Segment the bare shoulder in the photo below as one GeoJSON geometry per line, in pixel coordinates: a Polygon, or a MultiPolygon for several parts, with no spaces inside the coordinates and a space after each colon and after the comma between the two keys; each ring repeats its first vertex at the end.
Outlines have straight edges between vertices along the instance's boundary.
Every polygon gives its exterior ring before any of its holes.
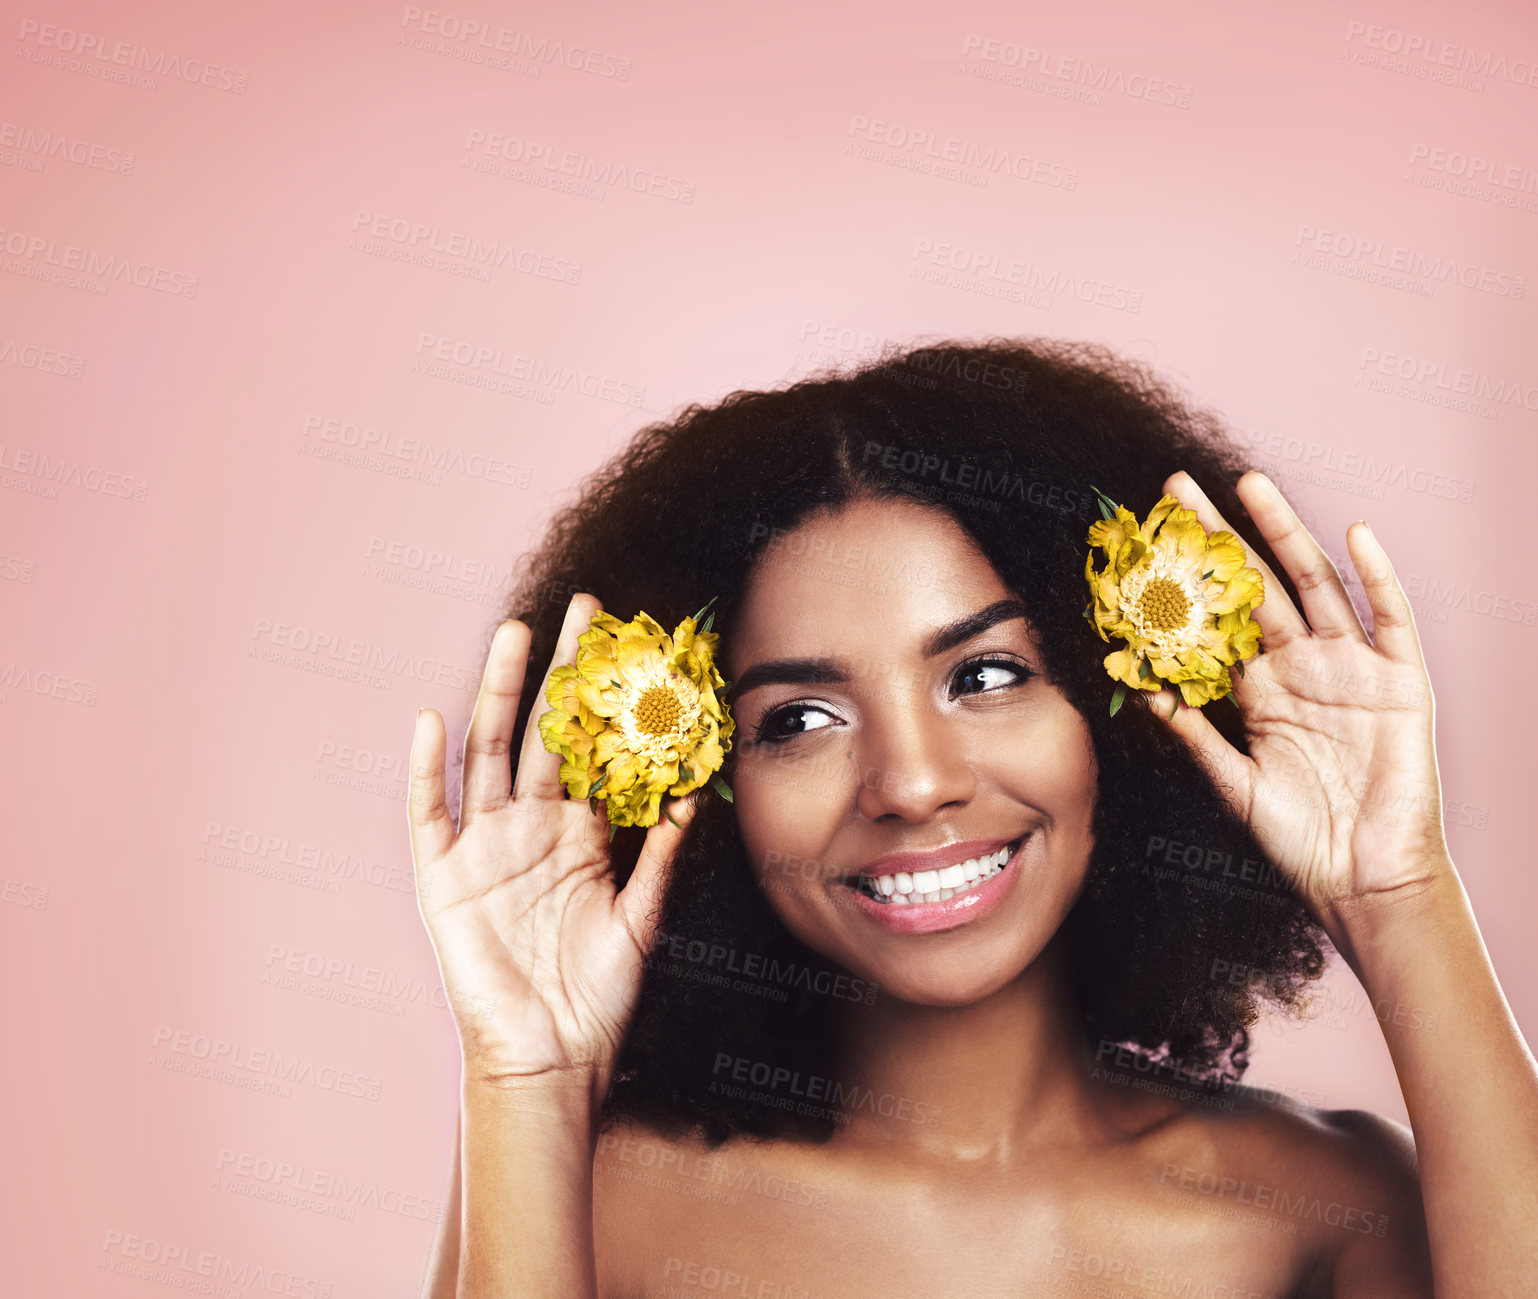
{"type": "Polygon", "coordinates": [[[1413,1137],[1404,1125],[1367,1110],[1328,1110],[1241,1086],[1224,1092],[1225,1106],[1182,1102],[1149,1143],[1158,1152],[1160,1198],[1194,1207],[1205,1204],[1213,1214],[1264,1222],[1291,1233],[1312,1260],[1310,1294],[1359,1297],[1432,1295],[1429,1252],[1413,1137]]]}
{"type": "Polygon", "coordinates": [[[749,1243],[763,1235],[766,1223],[781,1223],[818,1210],[827,1204],[827,1188],[813,1172],[813,1156],[797,1143],[736,1137],[715,1145],[694,1134],[665,1132],[637,1120],[616,1115],[598,1136],[593,1164],[595,1249],[601,1294],[616,1299],[661,1292],[703,1269],[741,1270],[733,1242],[749,1243]]]}

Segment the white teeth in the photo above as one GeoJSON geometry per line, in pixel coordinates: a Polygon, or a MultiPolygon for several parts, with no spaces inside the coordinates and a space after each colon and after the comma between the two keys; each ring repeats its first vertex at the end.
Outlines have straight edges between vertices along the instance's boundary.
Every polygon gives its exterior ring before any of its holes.
{"type": "Polygon", "coordinates": [[[861,876],[858,885],[861,892],[887,902],[900,905],[940,901],[960,893],[997,874],[1010,859],[1013,850],[1007,845],[992,854],[935,870],[877,876],[861,876]]]}

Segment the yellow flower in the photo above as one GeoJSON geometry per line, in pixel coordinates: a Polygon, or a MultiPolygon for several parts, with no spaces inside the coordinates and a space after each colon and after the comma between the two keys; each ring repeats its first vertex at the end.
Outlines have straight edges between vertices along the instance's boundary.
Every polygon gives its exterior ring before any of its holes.
{"type": "Polygon", "coordinates": [[[539,729],[546,751],[561,754],[560,780],[573,798],[605,799],[610,826],[655,826],[663,796],[683,796],[709,781],[729,799],[729,789],[713,774],[721,767],[736,725],[720,695],[727,685],[713,663],[718,634],[696,629],[695,619],[687,616],[670,636],[644,611],[628,623],[600,610],[580,637],[576,663],[552,670],[545,695],[552,708],[540,717],[539,729]]]}
{"type": "Polygon", "coordinates": [[[1085,575],[1094,597],[1085,612],[1104,642],[1116,636],[1127,643],[1103,660],[1108,674],[1119,683],[1111,710],[1118,708],[1127,687],[1156,692],[1164,681],[1177,687],[1186,705],[1197,707],[1232,693],[1229,666],[1258,653],[1261,631],[1249,614],[1265,600],[1260,572],[1245,565],[1244,545],[1228,530],[1206,533],[1193,510],[1182,508],[1173,496],[1165,493],[1142,524],[1122,505],[1089,528],[1085,575]],[[1105,550],[1106,567],[1096,572],[1094,549],[1105,550]]]}

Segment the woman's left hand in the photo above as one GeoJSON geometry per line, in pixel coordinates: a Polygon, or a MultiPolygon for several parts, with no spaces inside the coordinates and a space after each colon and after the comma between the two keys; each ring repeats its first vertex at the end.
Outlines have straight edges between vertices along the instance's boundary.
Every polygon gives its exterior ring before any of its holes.
{"type": "MultiPolygon", "coordinates": [[[[1261,845],[1294,886],[1344,956],[1353,961],[1345,926],[1359,910],[1410,897],[1452,868],[1443,830],[1434,737],[1433,696],[1411,610],[1387,556],[1364,521],[1350,525],[1346,544],[1373,615],[1373,636],[1369,638],[1334,565],[1268,477],[1253,470],[1238,480],[1237,494],[1296,586],[1304,607],[1300,614],[1268,567],[1245,546],[1249,564],[1265,578],[1264,602],[1251,613],[1262,630],[1262,653],[1229,670],[1250,739],[1248,757],[1233,747],[1199,709],[1179,706],[1168,724],[1190,744],[1261,845]]],[[[1189,475],[1179,470],[1164,485],[1210,531],[1232,529],[1189,475]]],[[[1178,695],[1168,688],[1139,695],[1167,718],[1178,695]]]]}

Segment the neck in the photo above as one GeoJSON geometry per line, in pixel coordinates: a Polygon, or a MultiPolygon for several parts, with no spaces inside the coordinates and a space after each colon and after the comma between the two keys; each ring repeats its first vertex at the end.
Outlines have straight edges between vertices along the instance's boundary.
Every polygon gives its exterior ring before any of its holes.
{"type": "Polygon", "coordinates": [[[902,1002],[883,993],[873,1005],[840,1005],[831,1028],[837,1047],[837,1079],[868,1103],[849,1107],[851,1115],[836,1137],[842,1142],[909,1149],[973,1162],[1010,1160],[1043,1139],[1056,1139],[1098,1124],[1092,1092],[1090,1055],[1067,976],[1062,933],[1015,979],[977,1002],[963,1006],[928,1006],[902,1002]]]}

